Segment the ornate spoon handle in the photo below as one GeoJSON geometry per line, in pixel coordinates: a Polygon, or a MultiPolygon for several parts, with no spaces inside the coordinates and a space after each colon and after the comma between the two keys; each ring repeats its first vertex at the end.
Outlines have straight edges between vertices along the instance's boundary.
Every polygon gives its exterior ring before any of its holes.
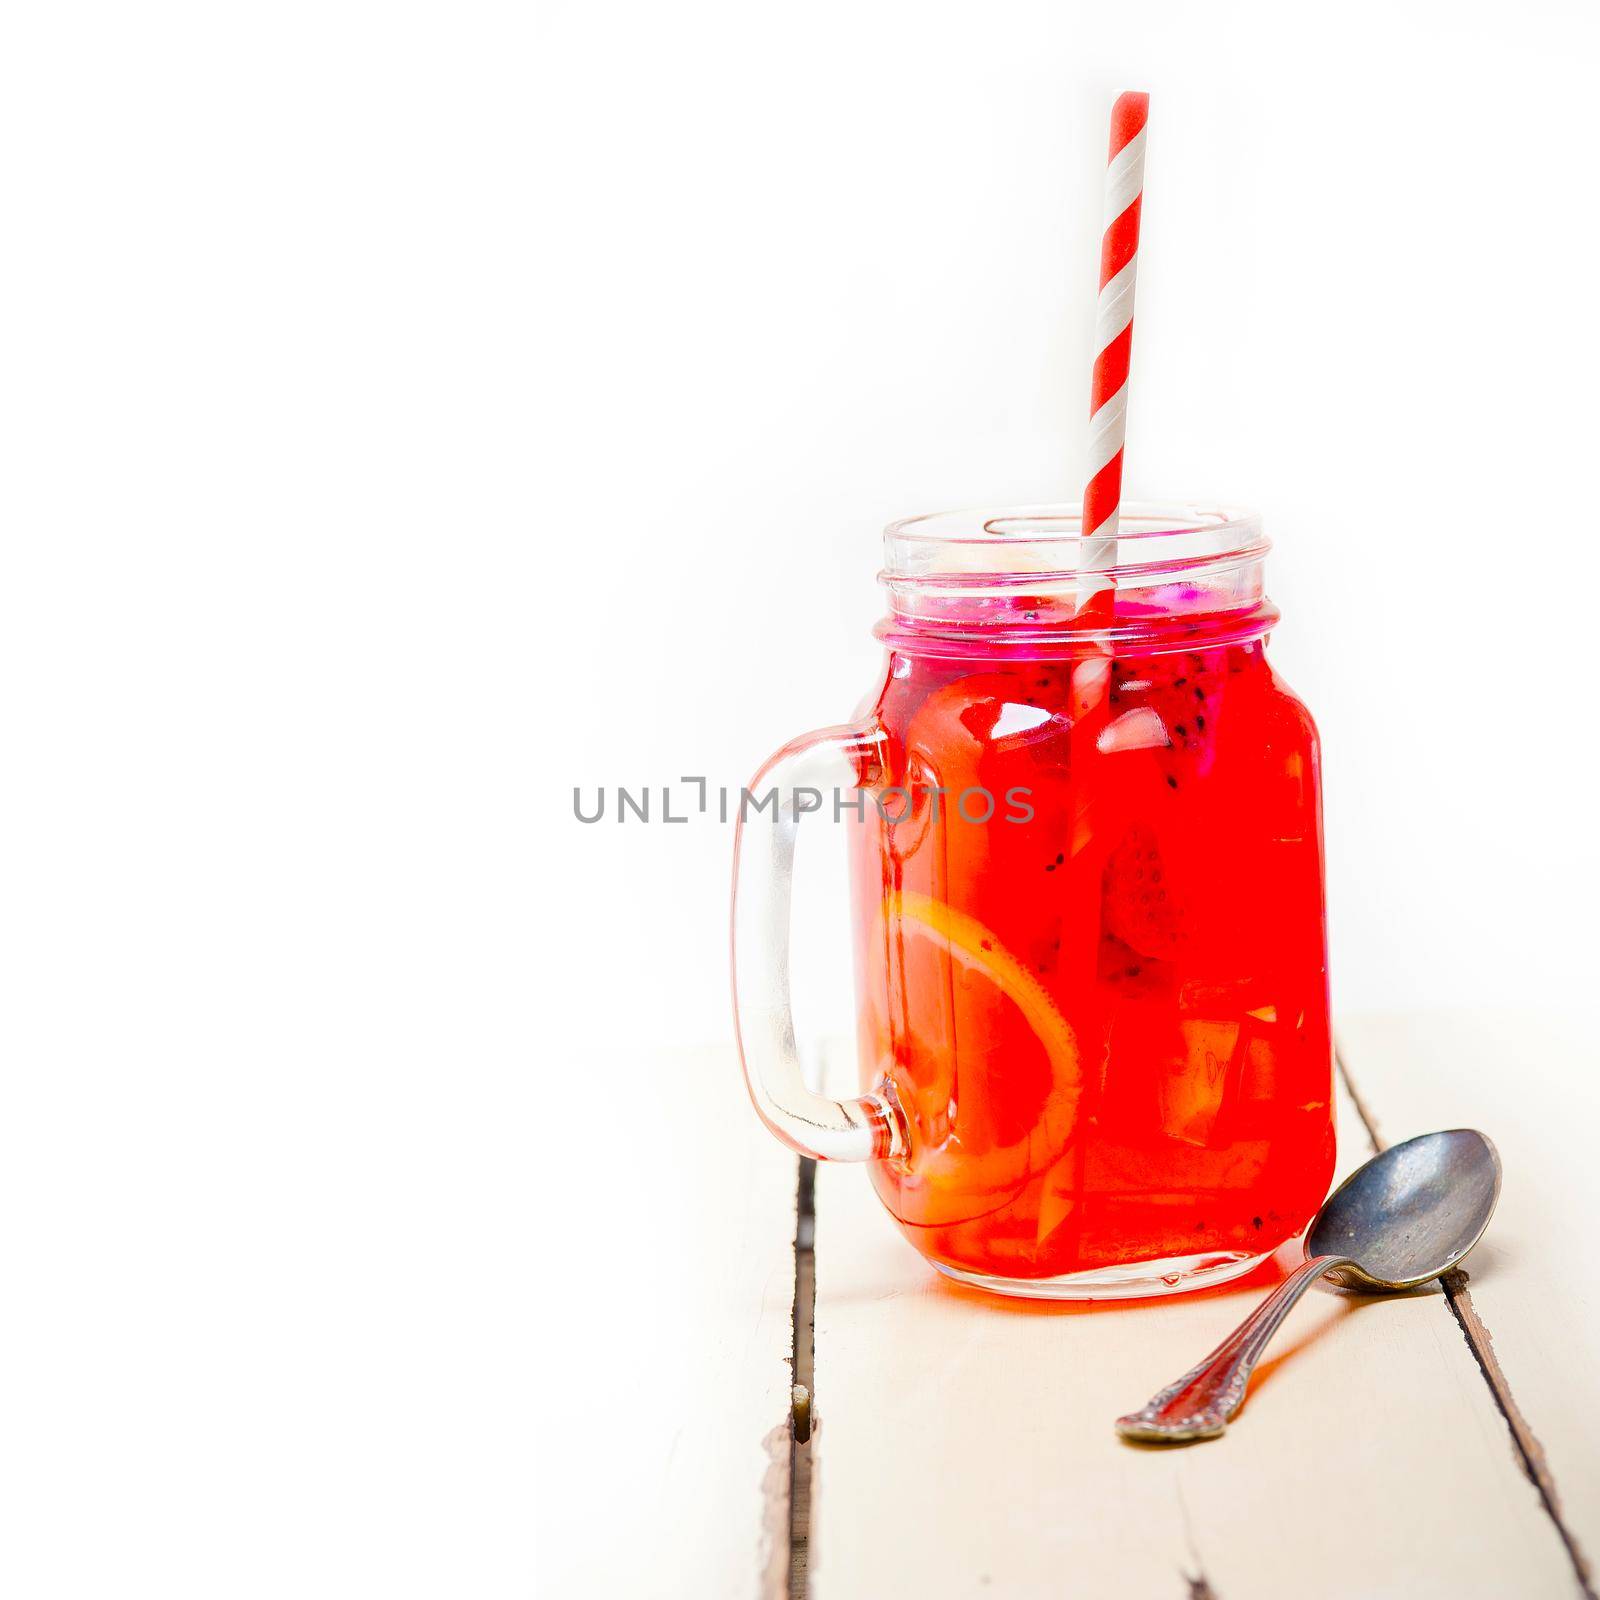
{"type": "Polygon", "coordinates": [[[1350,1258],[1333,1255],[1311,1257],[1286,1279],[1199,1365],[1152,1397],[1141,1410],[1119,1418],[1115,1427],[1123,1438],[1147,1442],[1180,1442],[1220,1436],[1241,1403],[1252,1372],[1263,1350],[1304,1292],[1324,1274],[1350,1264],[1350,1258]]]}

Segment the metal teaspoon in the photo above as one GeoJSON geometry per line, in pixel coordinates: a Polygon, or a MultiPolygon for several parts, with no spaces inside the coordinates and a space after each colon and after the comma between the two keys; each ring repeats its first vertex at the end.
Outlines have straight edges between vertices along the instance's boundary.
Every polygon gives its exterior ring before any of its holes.
{"type": "Polygon", "coordinates": [[[1501,1180],[1500,1160],[1492,1142],[1477,1130],[1459,1129],[1426,1134],[1389,1148],[1355,1171],[1324,1203],[1305,1237],[1306,1260],[1198,1366],[1156,1394],[1141,1410],[1119,1418],[1115,1426],[1122,1438],[1144,1442],[1181,1442],[1219,1437],[1239,1407],[1258,1357],[1305,1291],[1324,1275],[1344,1287],[1383,1291],[1413,1289],[1451,1270],[1483,1235],[1498,1199],[1501,1180]]]}

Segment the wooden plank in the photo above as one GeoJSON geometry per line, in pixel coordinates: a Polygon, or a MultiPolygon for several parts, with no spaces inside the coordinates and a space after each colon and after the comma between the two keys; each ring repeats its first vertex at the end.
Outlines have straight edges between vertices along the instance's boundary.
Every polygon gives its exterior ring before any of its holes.
{"type": "MultiPolygon", "coordinates": [[[[1212,1595],[1228,1600],[1364,1596],[1567,1595],[1572,1572],[1536,1496],[1507,1448],[1501,1416],[1440,1294],[1380,1302],[1315,1292],[1298,1310],[1258,1376],[1245,1412],[1224,1440],[1182,1450],[1135,1448],[1115,1439],[1111,1422],[1212,1347],[1283,1269],[1270,1264],[1245,1282],[1190,1296],[1104,1306],[1045,1305],[996,1299],[945,1282],[897,1234],[859,1172],[822,1168],[817,1186],[812,1593],[819,1600],[881,1591],[931,1596],[1212,1595]]],[[[1358,1164],[1368,1152],[1353,1106],[1340,1105],[1342,1167],[1358,1164]]]]}
{"type": "Polygon", "coordinates": [[[1600,1123],[1600,1049],[1590,1024],[1576,1015],[1499,1013],[1356,1017],[1340,1027],[1341,1056],[1381,1137],[1391,1142],[1440,1126],[1477,1125],[1496,1140],[1505,1170],[1502,1198],[1488,1238],[1466,1265],[1464,1292],[1455,1291],[1457,1315],[1500,1398],[1515,1449],[1546,1499],[1580,1572],[1600,1549],[1600,1453],[1594,1441],[1600,1414],[1600,1265],[1592,1249],[1592,1228],[1600,1213],[1600,1167],[1593,1142],[1600,1123]]]}
{"type": "Polygon", "coordinates": [[[754,1118],[732,1050],[696,1050],[563,1063],[571,1082],[593,1085],[592,1145],[569,1156],[551,1216],[530,1240],[530,1259],[513,1270],[548,1272],[552,1282],[539,1441],[540,1592],[563,1595],[753,1596],[784,1593],[788,1563],[788,1454],[797,1163],[754,1118]],[[612,1087],[627,1095],[626,1115],[607,1119],[598,1113],[612,1087]]]}

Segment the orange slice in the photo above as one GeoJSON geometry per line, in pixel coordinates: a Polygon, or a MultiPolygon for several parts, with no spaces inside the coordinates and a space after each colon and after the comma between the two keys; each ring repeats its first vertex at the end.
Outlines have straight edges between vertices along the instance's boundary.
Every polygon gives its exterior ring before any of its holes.
{"type": "MultiPolygon", "coordinates": [[[[937,1226],[975,1220],[1014,1201],[1039,1172],[1059,1161],[1074,1128],[1083,1085],[1081,1054],[1076,1034],[1044,987],[981,921],[930,896],[907,890],[886,893],[884,914],[908,936],[925,937],[949,953],[951,959],[988,982],[1013,1005],[1039,1041],[1050,1063],[1051,1087],[1036,1123],[1016,1144],[978,1154],[963,1147],[959,1137],[914,1151],[901,1179],[899,1217],[909,1226],[937,1226]],[[973,1186],[979,1171],[986,1175],[981,1187],[973,1186]]],[[[1062,1219],[1063,1201],[1046,1196],[1041,1226],[1053,1227],[1062,1219]]]]}
{"type": "Polygon", "coordinates": [[[953,958],[987,978],[1015,1004],[1043,1044],[1057,1070],[1057,1085],[1071,1094],[1074,1105],[1081,1088],[1081,1062],[1075,1033],[1041,984],[1002,944],[982,922],[929,896],[905,889],[886,894],[886,912],[892,920],[898,916],[903,927],[932,935],[945,944],[953,958]]]}

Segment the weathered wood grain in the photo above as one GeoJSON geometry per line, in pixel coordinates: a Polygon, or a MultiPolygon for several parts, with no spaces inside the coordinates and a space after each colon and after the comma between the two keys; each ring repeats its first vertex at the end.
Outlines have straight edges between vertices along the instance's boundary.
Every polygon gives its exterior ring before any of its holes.
{"type": "MultiPolygon", "coordinates": [[[[859,1172],[825,1168],[818,1173],[812,1593],[819,1600],[880,1592],[943,1596],[1178,1596],[1211,1592],[1218,1600],[1569,1595],[1574,1579],[1565,1551],[1510,1448],[1496,1403],[1441,1294],[1374,1302],[1315,1292],[1297,1312],[1259,1372],[1244,1412],[1224,1440],[1178,1450],[1131,1447],[1115,1439],[1111,1421],[1209,1350],[1265,1289],[1273,1269],[1207,1294],[1100,1307],[1048,1306],[997,1300],[944,1282],[899,1237],[859,1172]]],[[[1365,1131],[1347,1099],[1340,1107],[1343,1167],[1366,1159],[1365,1131]]],[[[1464,1120],[1440,1109],[1431,1123],[1464,1120]]]]}
{"type": "Polygon", "coordinates": [[[1600,1548],[1600,1266],[1592,1249],[1593,1228],[1600,1215],[1600,1170],[1593,1131],[1600,1126],[1600,1048],[1593,1033],[1577,1015],[1500,1013],[1355,1017],[1340,1029],[1341,1058],[1382,1142],[1393,1142],[1441,1125],[1476,1125],[1496,1140],[1504,1168],[1502,1199],[1489,1235],[1450,1286],[1453,1312],[1505,1416],[1508,1440],[1545,1503],[1578,1573],[1593,1593],[1592,1555],[1600,1548]]]}

